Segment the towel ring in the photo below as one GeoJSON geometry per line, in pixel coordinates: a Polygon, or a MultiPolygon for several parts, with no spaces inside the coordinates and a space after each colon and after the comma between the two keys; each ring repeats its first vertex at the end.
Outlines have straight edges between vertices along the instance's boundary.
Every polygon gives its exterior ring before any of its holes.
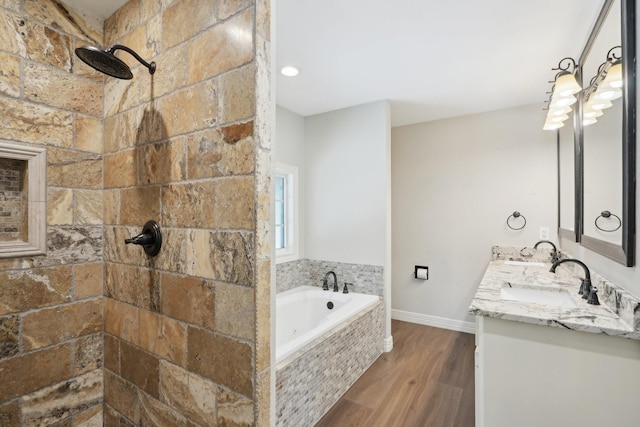
{"type": "Polygon", "coordinates": [[[510,229],[515,230],[519,230],[523,229],[526,225],[526,219],[520,212],[516,211],[514,211],[507,219],[507,225],[510,229]],[[524,221],[521,227],[515,227],[510,224],[511,218],[517,219],[518,218],[522,218],[523,222],[524,221]]]}
{"type": "Polygon", "coordinates": [[[613,232],[618,230],[621,226],[622,225],[620,217],[614,214],[609,211],[605,210],[606,211],[602,211],[600,215],[594,221],[596,228],[604,232],[613,232]],[[599,226],[598,221],[601,217],[604,218],[608,218],[613,217],[618,220],[618,224],[616,228],[610,229],[604,229],[599,226]]]}

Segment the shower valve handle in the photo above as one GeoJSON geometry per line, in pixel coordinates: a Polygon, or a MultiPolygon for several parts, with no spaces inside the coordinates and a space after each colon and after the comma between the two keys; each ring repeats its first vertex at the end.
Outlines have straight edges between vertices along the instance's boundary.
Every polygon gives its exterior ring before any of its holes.
{"type": "Polygon", "coordinates": [[[125,239],[125,244],[148,245],[153,244],[155,240],[153,236],[154,235],[143,233],[138,235],[131,238],[125,239]]]}
{"type": "Polygon", "coordinates": [[[148,256],[156,256],[160,251],[162,243],[162,237],[160,227],[155,221],[151,220],[145,224],[141,233],[133,237],[124,240],[126,244],[130,244],[141,245],[148,256]]]}

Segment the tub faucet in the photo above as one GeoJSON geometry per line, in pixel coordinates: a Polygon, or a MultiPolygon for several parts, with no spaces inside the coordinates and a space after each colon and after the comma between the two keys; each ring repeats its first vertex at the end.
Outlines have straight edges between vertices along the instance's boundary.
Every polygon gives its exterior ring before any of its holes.
{"type": "Polygon", "coordinates": [[[336,272],[330,271],[324,275],[323,282],[323,290],[329,290],[328,283],[328,279],[329,275],[333,275],[334,283],[333,289],[334,293],[339,291],[337,277],[335,273],[336,272]]]}
{"type": "Polygon", "coordinates": [[[579,265],[584,269],[585,273],[585,278],[581,280],[581,284],[579,292],[583,299],[588,299],[591,292],[591,283],[590,272],[587,266],[583,262],[576,259],[567,258],[555,261],[549,271],[555,274],[556,267],[565,262],[571,262],[575,263],[579,265]]]}
{"type": "Polygon", "coordinates": [[[538,246],[543,243],[546,243],[552,246],[553,250],[551,253],[551,262],[554,263],[559,260],[558,252],[556,247],[554,243],[548,240],[540,240],[534,245],[534,249],[537,249],[538,246]]]}

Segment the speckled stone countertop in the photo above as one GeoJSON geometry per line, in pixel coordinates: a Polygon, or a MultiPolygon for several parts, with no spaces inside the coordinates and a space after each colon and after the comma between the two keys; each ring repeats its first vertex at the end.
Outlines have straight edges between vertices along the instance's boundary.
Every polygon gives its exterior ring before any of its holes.
{"type": "Polygon", "coordinates": [[[558,267],[555,274],[549,272],[551,264],[548,260],[539,266],[541,259],[532,257],[521,261],[537,261],[537,263],[520,262],[515,265],[510,264],[514,257],[507,257],[507,259],[494,259],[489,264],[469,308],[473,314],[509,320],[581,331],[635,339],[640,339],[639,300],[592,271],[591,276],[593,284],[598,287],[601,306],[590,305],[578,294],[580,279],[584,275],[581,268],[579,272],[571,268],[568,262],[558,267]],[[566,291],[576,305],[572,308],[508,300],[501,298],[501,287],[508,286],[556,290],[560,292],[566,291]]]}

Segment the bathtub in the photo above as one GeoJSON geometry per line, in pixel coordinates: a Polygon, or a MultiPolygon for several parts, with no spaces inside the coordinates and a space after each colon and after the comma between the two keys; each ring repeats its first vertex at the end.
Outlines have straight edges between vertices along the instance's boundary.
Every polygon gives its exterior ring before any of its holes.
{"type": "Polygon", "coordinates": [[[351,292],[345,295],[341,292],[325,291],[320,287],[306,286],[302,286],[277,294],[276,299],[276,364],[278,364],[319,337],[361,312],[371,307],[380,301],[380,296],[351,292]],[[328,308],[328,303],[333,303],[333,309],[328,308]]]}
{"type": "Polygon", "coordinates": [[[276,295],[276,367],[276,427],[301,426],[314,426],[319,420],[376,360],[382,354],[384,346],[384,305],[380,297],[373,295],[324,291],[320,287],[302,286],[276,295]],[[333,309],[326,308],[329,301],[333,304],[333,309]]]}

